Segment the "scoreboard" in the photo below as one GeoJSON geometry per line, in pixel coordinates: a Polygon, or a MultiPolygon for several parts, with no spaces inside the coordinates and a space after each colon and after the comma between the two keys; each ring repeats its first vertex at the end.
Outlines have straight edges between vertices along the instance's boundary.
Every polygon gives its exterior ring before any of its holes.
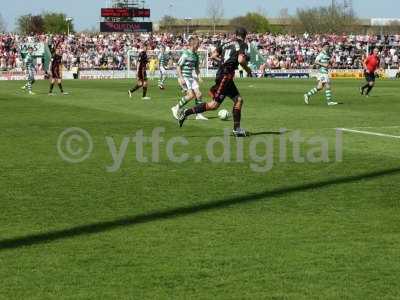
{"type": "Polygon", "coordinates": [[[152,22],[142,21],[138,21],[138,18],[150,18],[151,14],[150,9],[141,8],[135,7],[125,7],[119,8],[113,7],[115,8],[101,8],[101,17],[104,19],[100,23],[100,32],[123,32],[127,33],[144,32],[153,32],[153,27],[152,22]]]}
{"type": "Polygon", "coordinates": [[[150,9],[130,8],[102,8],[101,11],[101,17],[108,18],[125,18],[123,17],[132,18],[150,18],[151,14],[151,13],[150,9]]]}

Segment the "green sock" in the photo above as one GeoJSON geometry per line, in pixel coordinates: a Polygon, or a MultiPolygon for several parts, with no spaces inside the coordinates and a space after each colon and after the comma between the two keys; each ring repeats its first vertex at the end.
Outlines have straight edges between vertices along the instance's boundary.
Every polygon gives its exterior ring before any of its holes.
{"type": "Polygon", "coordinates": [[[204,103],[203,102],[203,100],[201,98],[199,99],[196,98],[195,103],[197,105],[204,103]]]}
{"type": "Polygon", "coordinates": [[[317,88],[314,88],[308,92],[307,95],[310,97],[314,95],[318,92],[317,88]]]}
{"type": "Polygon", "coordinates": [[[332,100],[332,94],[330,89],[328,89],[325,91],[326,97],[327,102],[331,102],[332,100]]]}
{"type": "Polygon", "coordinates": [[[182,97],[178,104],[179,106],[179,108],[181,108],[185,106],[188,102],[185,97],[182,97]]]}

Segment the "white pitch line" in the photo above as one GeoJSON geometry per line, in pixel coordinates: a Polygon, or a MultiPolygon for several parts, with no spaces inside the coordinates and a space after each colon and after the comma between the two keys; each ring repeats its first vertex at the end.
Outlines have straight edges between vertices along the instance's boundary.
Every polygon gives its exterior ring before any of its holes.
{"type": "Polygon", "coordinates": [[[354,127],[352,128],[363,129],[387,129],[396,128],[400,128],[400,126],[367,126],[363,127],[354,127]]]}
{"type": "Polygon", "coordinates": [[[400,139],[400,136],[386,134],[374,132],[367,131],[363,131],[351,129],[343,128],[337,128],[337,130],[339,130],[347,132],[363,134],[377,136],[383,137],[387,137],[391,138],[400,139]]]}

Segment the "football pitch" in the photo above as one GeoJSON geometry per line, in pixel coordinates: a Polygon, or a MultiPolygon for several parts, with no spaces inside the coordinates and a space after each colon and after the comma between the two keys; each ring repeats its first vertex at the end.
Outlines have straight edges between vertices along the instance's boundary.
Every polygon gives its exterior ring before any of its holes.
{"type": "MultiPolygon", "coordinates": [[[[286,80],[238,79],[237,84],[245,100],[241,125],[254,134],[239,141],[229,136],[233,121],[219,121],[216,112],[207,113],[208,121],[188,120],[181,129],[172,117],[170,109],[181,96],[175,80],[168,80],[166,91],[159,91],[154,81],[149,91],[150,101],[142,100],[140,91],[130,100],[127,95],[131,80],[65,81],[64,88],[71,95],[47,97],[48,83],[43,80],[34,85],[35,97],[20,90],[22,82],[0,82],[0,159],[1,165],[0,188],[1,209],[0,228],[0,299],[399,299],[400,247],[400,110],[399,81],[379,80],[370,98],[363,98],[358,91],[361,80],[333,80],[333,96],[343,104],[332,107],[326,106],[324,94],[316,95],[307,107],[302,95],[316,84],[311,80],[286,80]],[[140,135],[148,142],[138,147],[140,135]],[[149,141],[156,133],[157,146],[149,141]]],[[[231,110],[232,104],[228,98],[221,107],[231,110]]],[[[208,80],[203,85],[205,95],[212,81],[208,80]]]]}

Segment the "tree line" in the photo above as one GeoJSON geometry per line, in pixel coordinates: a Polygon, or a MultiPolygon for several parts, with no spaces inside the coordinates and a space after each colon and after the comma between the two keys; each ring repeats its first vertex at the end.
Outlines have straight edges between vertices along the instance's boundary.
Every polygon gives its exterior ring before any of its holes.
{"type": "MultiPolygon", "coordinates": [[[[309,8],[298,9],[294,15],[290,15],[287,9],[282,9],[279,17],[280,23],[272,25],[268,20],[266,14],[262,8],[258,9],[257,12],[250,12],[242,16],[235,17],[229,21],[230,27],[245,27],[249,32],[262,33],[268,32],[273,33],[302,33],[307,32],[311,34],[324,33],[365,33],[366,28],[362,25],[362,20],[357,16],[352,7],[338,2],[333,2],[332,5],[309,8]]],[[[209,0],[207,7],[206,14],[210,23],[210,27],[215,32],[216,25],[222,22],[224,15],[223,0],[209,0]]],[[[368,28],[369,31],[386,34],[400,32],[400,22],[393,22],[382,28],[368,28]]],[[[160,25],[167,30],[172,30],[180,21],[172,16],[167,15],[161,20],[160,25]]]]}
{"type": "Polygon", "coordinates": [[[324,6],[307,9],[298,9],[296,15],[293,17],[289,17],[290,26],[288,27],[294,32],[298,31],[312,33],[339,33],[346,32],[346,33],[359,31],[361,22],[351,7],[349,8],[341,4],[334,4],[330,6],[324,6]]]}
{"type": "MultiPolygon", "coordinates": [[[[23,35],[45,33],[67,33],[67,31],[74,32],[74,26],[71,20],[67,20],[67,16],[63,13],[47,12],[43,12],[42,14],[36,15],[29,14],[23,15],[17,18],[16,23],[17,31],[23,35]]],[[[6,32],[6,25],[1,15],[0,16],[0,33],[6,32]]]]}

